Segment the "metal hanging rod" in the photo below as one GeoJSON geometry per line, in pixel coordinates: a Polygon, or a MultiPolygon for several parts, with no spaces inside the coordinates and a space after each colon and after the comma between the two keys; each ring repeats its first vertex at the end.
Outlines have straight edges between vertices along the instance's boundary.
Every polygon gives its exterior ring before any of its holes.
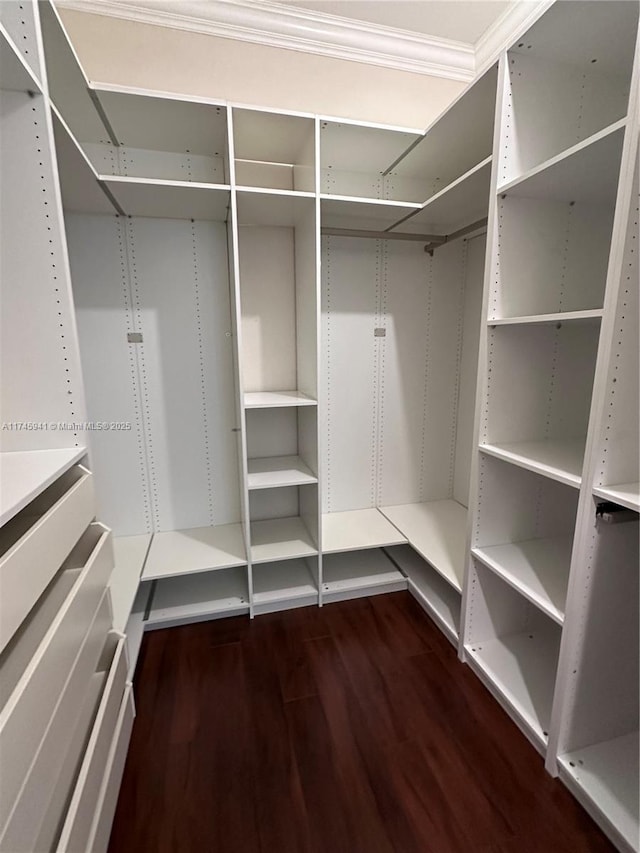
{"type": "Polygon", "coordinates": [[[369,239],[394,240],[420,242],[425,243],[425,251],[431,251],[440,246],[454,241],[471,233],[486,229],[487,219],[486,217],[447,235],[421,234],[402,233],[389,231],[382,231],[336,228],[328,226],[321,227],[321,234],[327,236],[349,237],[369,239]]]}

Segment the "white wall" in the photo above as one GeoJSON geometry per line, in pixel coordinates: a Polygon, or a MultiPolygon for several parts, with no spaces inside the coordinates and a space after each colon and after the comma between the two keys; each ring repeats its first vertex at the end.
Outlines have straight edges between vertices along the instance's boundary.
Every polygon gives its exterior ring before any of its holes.
{"type": "Polygon", "coordinates": [[[90,80],[204,96],[283,109],[299,110],[360,120],[423,128],[444,109],[465,86],[461,82],[271,47],[70,10],[60,9],[62,17],[90,80]]]}

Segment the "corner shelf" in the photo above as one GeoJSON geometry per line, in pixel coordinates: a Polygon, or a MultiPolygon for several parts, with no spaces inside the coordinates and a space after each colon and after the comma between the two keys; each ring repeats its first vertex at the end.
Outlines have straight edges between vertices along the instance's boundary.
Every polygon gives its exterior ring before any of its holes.
{"type": "Polygon", "coordinates": [[[128,620],[133,608],[145,563],[152,540],[152,533],[138,535],[115,537],[113,543],[115,563],[109,583],[113,615],[113,626],[114,630],[125,633],[128,620]]]}
{"type": "Polygon", "coordinates": [[[3,486],[0,492],[0,526],[5,524],[40,494],[75,463],[87,453],[85,446],[65,449],[22,451],[0,451],[0,478],[3,486]]]}
{"type": "Polygon", "coordinates": [[[253,600],[255,613],[262,613],[302,606],[317,605],[319,595],[317,587],[305,559],[295,559],[281,562],[262,564],[253,571],[253,600]]]}
{"type": "Polygon", "coordinates": [[[447,234],[467,225],[486,217],[489,199],[492,156],[488,156],[463,175],[427,200],[418,211],[409,215],[402,221],[397,223],[389,230],[394,233],[437,233],[447,234]]]}
{"type": "Polygon", "coordinates": [[[317,406],[317,401],[296,390],[287,390],[283,391],[248,392],[244,394],[244,405],[246,409],[307,406],[317,406]]]}
{"type": "Polygon", "coordinates": [[[407,202],[384,199],[378,199],[322,194],[321,199],[321,215],[323,227],[332,227],[350,229],[369,229],[376,230],[390,228],[408,215],[419,211],[422,206],[418,203],[407,202]]]}
{"type": "Polygon", "coordinates": [[[374,549],[337,553],[326,556],[323,560],[322,600],[326,602],[399,591],[407,589],[407,579],[382,550],[374,549]]]}
{"type": "Polygon", "coordinates": [[[409,591],[441,629],[456,648],[460,629],[461,609],[461,595],[424,560],[409,545],[385,549],[385,553],[398,565],[407,578],[409,591]]]}
{"type": "Polygon", "coordinates": [[[605,821],[630,850],[637,849],[639,828],[638,793],[639,765],[638,757],[640,750],[638,731],[603,742],[597,743],[559,757],[559,770],[561,778],[579,801],[588,801],[600,814],[605,821]]]}
{"type": "Polygon", "coordinates": [[[409,543],[455,590],[461,593],[464,575],[467,511],[465,507],[453,500],[444,500],[423,503],[381,507],[383,514],[406,536],[409,543]]]}
{"type": "Polygon", "coordinates": [[[259,563],[297,558],[316,555],[318,551],[307,528],[300,517],[286,517],[251,522],[251,558],[254,565],[259,563]]]}
{"type": "Polygon", "coordinates": [[[402,533],[376,508],[322,514],[322,553],[326,554],[403,544],[408,541],[402,533]]]}
{"type": "Polygon", "coordinates": [[[480,444],[480,451],[573,487],[580,488],[584,451],[584,442],[567,440],[545,440],[541,441],[516,442],[493,444],[480,444]]]}
{"type": "Polygon", "coordinates": [[[559,537],[557,538],[534,539],[515,543],[472,548],[472,554],[488,568],[493,571],[560,625],[564,622],[564,614],[571,557],[572,537],[559,537]]]}
{"type": "Polygon", "coordinates": [[[248,489],[252,490],[303,485],[317,483],[318,478],[298,455],[291,456],[252,458],[248,459],[248,489]]]}
{"type": "Polygon", "coordinates": [[[196,528],[156,533],[153,537],[142,576],[143,581],[179,576],[246,565],[247,561],[245,551],[243,530],[240,524],[229,524],[217,526],[196,528]]]}
{"type": "Polygon", "coordinates": [[[640,512],[640,482],[627,483],[595,487],[593,489],[593,494],[596,496],[612,502],[637,512],[640,512]]]}

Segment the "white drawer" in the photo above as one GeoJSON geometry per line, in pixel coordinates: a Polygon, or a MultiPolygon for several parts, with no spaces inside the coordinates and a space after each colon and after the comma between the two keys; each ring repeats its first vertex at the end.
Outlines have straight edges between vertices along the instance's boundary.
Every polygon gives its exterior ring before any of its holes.
{"type": "MultiPolygon", "coordinates": [[[[126,640],[123,636],[118,643],[87,747],[77,778],[73,794],[57,847],[57,851],[87,851],[91,849],[89,843],[110,752],[118,725],[127,675],[126,640]]],[[[50,849],[51,845],[42,843],[37,849],[50,849]]]]}
{"type": "Polygon", "coordinates": [[[69,853],[106,853],[108,846],[130,739],[135,713],[132,685],[128,682],[119,712],[114,738],[112,742],[87,847],[83,848],[69,848],[69,853]]]}
{"type": "Polygon", "coordinates": [[[62,475],[62,476],[0,530],[0,652],[4,648],[38,599],[95,515],[95,504],[92,474],[79,464],[62,475]]]}
{"type": "MultiPolygon", "coordinates": [[[[93,673],[107,632],[111,626],[111,615],[106,587],[113,564],[113,556],[110,530],[99,524],[91,524],[62,567],[61,575],[69,571],[78,575],[69,593],[50,624],[0,712],[0,751],[4,771],[0,776],[0,827],[4,826],[59,703],[72,680],[78,707],[93,673]],[[87,645],[87,637],[97,647],[97,654],[82,669],[84,680],[77,677],[80,660],[87,645]],[[101,604],[99,626],[102,636],[96,636],[96,614],[101,604]]],[[[9,648],[5,650],[5,658],[0,673],[2,681],[2,668],[7,667],[9,684],[15,678],[16,670],[13,655],[20,661],[25,657],[23,642],[29,647],[34,643],[33,634],[41,631],[44,626],[38,617],[47,609],[45,600],[34,614],[34,619],[25,623],[9,648]]]]}

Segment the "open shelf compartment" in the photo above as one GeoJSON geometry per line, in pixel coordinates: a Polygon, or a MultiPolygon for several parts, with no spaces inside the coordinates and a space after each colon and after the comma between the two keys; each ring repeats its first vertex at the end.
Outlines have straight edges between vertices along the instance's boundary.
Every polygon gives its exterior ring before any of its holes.
{"type": "Polygon", "coordinates": [[[248,465],[248,489],[253,490],[279,488],[317,483],[317,409],[309,407],[286,407],[280,408],[249,409],[246,413],[248,465]]]}
{"type": "Polygon", "coordinates": [[[251,559],[253,564],[313,556],[318,553],[318,528],[319,524],[318,503],[318,491],[316,483],[302,486],[261,489],[250,492],[251,544],[251,559]]]}
{"type": "Polygon", "coordinates": [[[554,4],[508,52],[509,74],[506,82],[503,143],[506,154],[501,163],[499,183],[510,181],[624,117],[627,113],[638,18],[638,7],[636,3],[575,1],[577,2],[554,4]]]}
{"type": "Polygon", "coordinates": [[[205,572],[166,578],[157,581],[150,600],[149,618],[145,623],[145,630],[150,630],[212,619],[245,614],[249,613],[248,571],[246,567],[234,567],[211,572],[205,572]]]}
{"type": "Polygon", "coordinates": [[[560,627],[492,572],[474,560],[470,582],[465,651],[468,662],[487,687],[501,703],[537,749],[544,754],[548,738],[561,634],[560,627]]]}
{"type": "Polygon", "coordinates": [[[240,187],[259,187],[310,192],[315,192],[315,121],[312,117],[288,114],[277,114],[259,110],[233,108],[233,128],[236,184],[240,187]]]}
{"type": "Polygon", "coordinates": [[[499,576],[557,623],[563,624],[578,500],[577,490],[548,478],[483,454],[480,459],[479,473],[480,493],[471,552],[479,562],[499,576]]]}
{"type": "Polygon", "coordinates": [[[407,579],[397,567],[381,549],[372,549],[330,554],[323,557],[322,584],[322,599],[323,603],[398,591],[407,590],[407,579]]]}
{"type": "Polygon", "coordinates": [[[580,484],[599,336],[599,325],[569,324],[547,325],[501,326],[488,330],[488,356],[490,371],[487,384],[486,411],[481,439],[481,449],[576,487],[580,484]]]}
{"type": "Polygon", "coordinates": [[[319,597],[318,586],[318,556],[256,565],[252,572],[253,590],[253,606],[255,614],[265,613],[298,607],[317,605],[319,597]]]}

